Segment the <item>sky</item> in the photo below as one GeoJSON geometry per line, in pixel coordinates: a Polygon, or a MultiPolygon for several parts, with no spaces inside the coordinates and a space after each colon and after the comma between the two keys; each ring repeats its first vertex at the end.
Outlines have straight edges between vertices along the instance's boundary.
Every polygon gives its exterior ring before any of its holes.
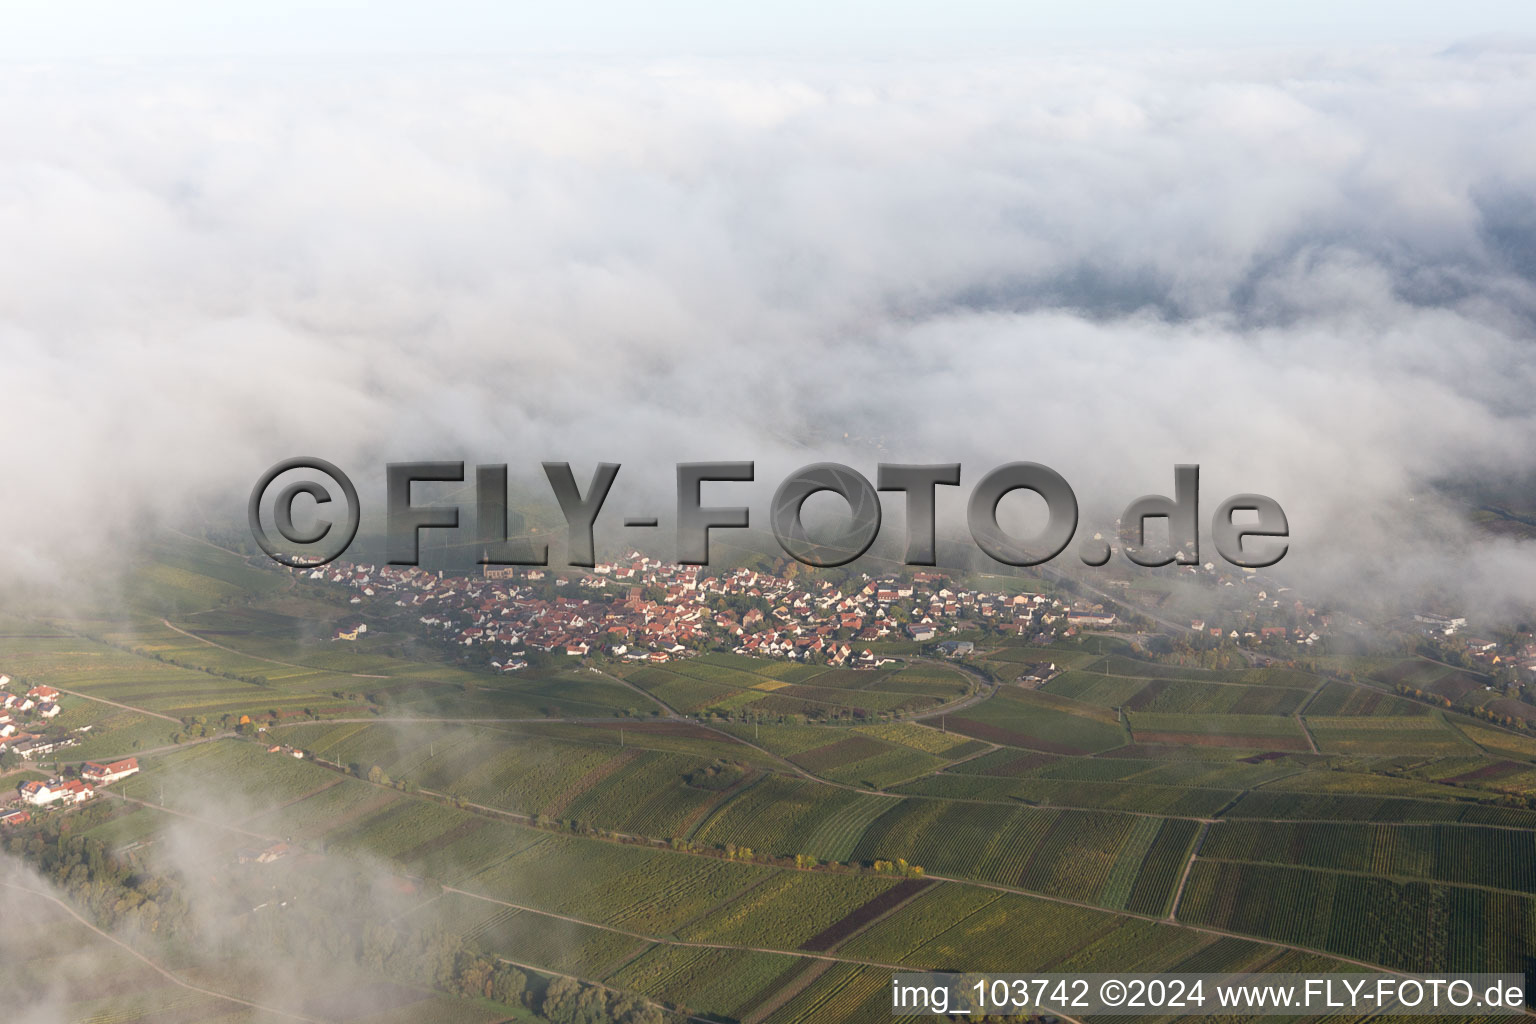
{"type": "Polygon", "coordinates": [[[1421,0],[1294,0],[1288,3],[1223,2],[1219,0],[1092,0],[1086,2],[855,0],[785,0],[772,4],[697,0],[579,0],[565,4],[486,0],[231,0],[215,4],[176,0],[7,0],[0,8],[0,57],[15,59],[114,56],[193,56],[321,54],[624,52],[683,54],[778,52],[782,53],[1030,49],[1052,46],[1369,44],[1434,44],[1493,34],[1536,37],[1536,7],[1499,0],[1466,0],[1456,3],[1421,0]]]}
{"type": "MultiPolygon", "coordinates": [[[[0,575],[42,581],[124,550],[146,523],[178,523],[209,507],[239,511],[262,470],[291,455],[319,455],[354,473],[367,496],[384,462],[434,458],[511,464],[543,485],[538,462],[623,463],[610,507],[650,515],[673,493],[672,466],[686,460],[758,460],[760,510],[782,475],[811,461],[963,462],[962,496],[987,468],[1012,460],[1040,461],[1066,476],[1096,527],[1140,494],[1168,492],[1175,463],[1201,463],[1205,508],[1236,492],[1269,494],[1289,513],[1294,539],[1284,566],[1328,594],[1419,602],[1438,589],[1453,603],[1519,617],[1536,604],[1536,546],[1471,530],[1455,497],[1470,483],[1536,479],[1536,52],[1509,35],[1469,44],[1495,13],[1473,3],[1394,16],[1393,27],[1435,29],[1435,40],[1388,45],[1338,18],[1316,41],[1043,50],[960,56],[922,47],[924,19],[907,8],[879,19],[918,55],[773,53],[722,60],[688,53],[677,9],[597,17],[663,47],[661,54],[488,53],[516,35],[506,8],[435,8],[432,22],[332,5],[300,18],[279,2],[174,20],[152,6],[10,3],[1,45],[14,52],[87,54],[109,45],[133,61],[17,60],[0,65],[0,238],[0,331],[8,421],[29,426],[0,440],[0,479],[55,503],[46,517],[25,502],[0,503],[0,575]],[[340,63],[316,54],[372,41],[413,49],[340,63]],[[478,54],[432,56],[473,40],[478,54]]],[[[851,39],[859,33],[852,8],[806,11],[763,29],[851,39]]],[[[1025,30],[1017,8],[961,7],[946,26],[974,24],[1025,30]]],[[[710,31],[751,36],[750,16],[709,15],[710,31]]],[[[1094,24],[1074,7],[1051,23],[1090,39],[1094,24]]],[[[532,31],[585,39],[572,14],[532,31]]],[[[1205,25],[1188,5],[1158,10],[1189,30],[1205,25]]],[[[1258,14],[1238,34],[1268,38],[1258,14]]]]}

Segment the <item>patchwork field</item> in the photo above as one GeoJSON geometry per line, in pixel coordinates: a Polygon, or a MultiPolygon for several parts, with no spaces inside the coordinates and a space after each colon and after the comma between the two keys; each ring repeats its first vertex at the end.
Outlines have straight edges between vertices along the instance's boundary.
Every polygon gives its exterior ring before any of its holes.
{"type": "MultiPolygon", "coordinates": [[[[143,772],[108,788],[75,838],[94,857],[150,873],[172,864],[201,902],[245,928],[313,878],[363,878],[392,916],[360,942],[388,945],[418,927],[456,942],[453,955],[519,965],[539,982],[564,974],[720,1022],[882,1021],[893,968],[1196,971],[1347,969],[1340,957],[1402,970],[1521,969],[1536,952],[1536,739],[1392,693],[1398,684],[1446,695],[1482,682],[1423,659],[1385,658],[1361,666],[1362,685],[1289,667],[1213,670],[1148,661],[1117,637],[1089,636],[1038,648],[977,628],[969,667],[899,643],[904,662],[864,671],[713,653],[652,665],[574,658],[503,675],[400,629],[371,629],[365,643],[328,639],[354,612],[341,600],[204,544],[161,557],[128,591],[125,607],[63,622],[37,616],[0,620],[0,671],[71,692],[54,727],[82,740],[63,760],[139,755],[143,772]],[[1055,664],[1048,683],[1016,679],[1055,664]]],[[[103,987],[75,993],[69,1020],[263,1021],[267,1013],[179,986],[43,907],[37,927],[95,958],[103,987]]],[[[355,1016],[368,1022],[520,1020],[480,1002],[391,982],[388,1002],[355,1016]]],[[[244,998],[264,993],[261,969],[226,958],[185,970],[186,981],[244,998]]],[[[28,970],[72,963],[67,948],[9,949],[28,970]]],[[[47,995],[8,975],[21,1008],[47,995]]],[[[17,767],[8,787],[53,765],[17,767]]]]}
{"type": "Polygon", "coordinates": [[[1288,717],[1260,715],[1175,714],[1128,711],[1126,717],[1136,743],[1184,746],[1216,746],[1255,750],[1304,751],[1311,749],[1306,733],[1299,720],[1288,717]]]}
{"type": "Polygon", "coordinates": [[[908,713],[924,711],[965,696],[972,685],[960,671],[941,665],[915,664],[897,669],[859,670],[783,665],[764,659],[714,653],[695,659],[669,661],[664,665],[625,666],[616,669],[624,678],[669,706],[683,712],[750,712],[774,716],[796,715],[814,718],[867,717],[882,713],[908,713]]]}
{"type": "Polygon", "coordinates": [[[978,706],[945,718],[946,728],[986,742],[1062,754],[1089,754],[1122,745],[1128,739],[1114,712],[1097,706],[1046,693],[1000,688],[995,695],[978,706]]]}
{"type": "Polygon", "coordinates": [[[1452,729],[1439,715],[1374,717],[1324,717],[1307,714],[1306,724],[1321,751],[1357,754],[1386,754],[1407,749],[1426,755],[1438,755],[1473,751],[1464,736],[1452,729]]]}
{"type": "Polygon", "coordinates": [[[1536,836],[1517,830],[1459,825],[1404,825],[1317,823],[1259,823],[1220,822],[1211,827],[1199,850],[1201,859],[1261,862],[1350,871],[1400,878],[1413,878],[1536,894],[1536,836]]]}
{"type": "Polygon", "coordinates": [[[859,840],[870,824],[897,803],[895,798],[833,788],[810,780],[769,775],[742,791],[708,818],[691,837],[697,842],[717,846],[731,844],[782,856],[806,855],[822,860],[846,861],[852,857],[859,840]]]}
{"type": "Polygon", "coordinates": [[[1174,714],[1215,714],[1290,715],[1297,711],[1309,698],[1306,691],[1292,687],[1174,678],[1145,678],[1086,671],[1068,671],[1052,679],[1044,688],[1046,692],[1107,707],[1122,707],[1129,711],[1174,714]]]}
{"type": "Polygon", "coordinates": [[[1536,920],[1529,897],[1466,887],[1270,865],[1201,860],[1193,865],[1179,909],[1182,920],[1359,959],[1401,971],[1521,971],[1531,948],[1536,920]]]}
{"type": "Polygon", "coordinates": [[[1434,714],[1433,710],[1424,704],[1394,696],[1376,689],[1348,685],[1337,682],[1328,682],[1305,707],[1307,716],[1418,716],[1434,714]]]}

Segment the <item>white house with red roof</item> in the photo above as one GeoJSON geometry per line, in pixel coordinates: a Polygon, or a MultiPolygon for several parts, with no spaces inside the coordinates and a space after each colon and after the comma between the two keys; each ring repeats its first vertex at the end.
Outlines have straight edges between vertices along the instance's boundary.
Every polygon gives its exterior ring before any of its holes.
{"type": "Polygon", "coordinates": [[[77,804],[89,799],[94,795],[94,787],[78,779],[68,780],[53,779],[46,782],[32,781],[22,783],[19,788],[22,799],[26,802],[35,806],[46,806],[56,803],[77,804]]]}
{"type": "Polygon", "coordinates": [[[132,757],[106,763],[88,762],[81,769],[80,773],[82,778],[96,785],[108,784],[138,773],[140,768],[136,758],[132,757]]]}

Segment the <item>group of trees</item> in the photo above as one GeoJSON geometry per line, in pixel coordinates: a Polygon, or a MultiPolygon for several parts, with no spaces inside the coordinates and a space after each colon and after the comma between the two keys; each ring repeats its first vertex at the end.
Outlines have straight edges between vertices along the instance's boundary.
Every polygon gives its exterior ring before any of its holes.
{"type": "Polygon", "coordinates": [[[872,867],[876,873],[887,874],[895,874],[908,878],[922,878],[926,874],[922,866],[910,864],[904,859],[898,858],[894,861],[878,860],[874,861],[872,867]]]}
{"type": "Polygon", "coordinates": [[[739,783],[746,776],[747,766],[739,762],[716,758],[710,765],[692,770],[683,775],[684,784],[694,788],[716,791],[726,790],[739,783]]]}
{"type": "Polygon", "coordinates": [[[114,854],[101,840],[75,834],[107,820],[122,809],[118,805],[98,804],[81,808],[67,816],[49,815],[37,824],[8,838],[7,851],[26,860],[99,926],[111,930],[126,930],[148,935],[171,935],[185,929],[192,911],[174,875],[143,871],[130,861],[114,854]]]}
{"type": "MultiPolygon", "coordinates": [[[[358,762],[352,762],[347,765],[347,770],[349,774],[374,784],[388,786],[404,792],[413,792],[416,788],[414,783],[403,777],[393,778],[380,766],[376,764],[366,767],[358,762]]],[[[456,793],[453,797],[456,807],[459,803],[456,793]]]]}
{"type": "Polygon", "coordinates": [[[1450,699],[1440,695],[1427,692],[1421,689],[1407,686],[1399,683],[1395,688],[1396,692],[1400,695],[1448,709],[1452,707],[1452,703],[1450,699]]]}
{"type": "Polygon", "coordinates": [[[554,1024],[661,1024],[669,1018],[659,1007],[644,1000],[565,977],[557,977],[547,984],[534,1009],[554,1024]]]}
{"type": "Polygon", "coordinates": [[[1423,702],[1441,708],[1448,709],[1513,730],[1530,731],[1532,727],[1531,720],[1498,712],[1484,705],[1467,702],[1455,703],[1448,697],[1418,688],[1399,684],[1394,688],[1399,695],[1423,702]]]}
{"type": "MultiPolygon", "coordinates": [[[[1224,671],[1249,667],[1249,662],[1230,640],[1223,640],[1203,634],[1179,634],[1175,636],[1155,635],[1145,642],[1144,650],[1149,659],[1158,663],[1182,667],[1224,671]]],[[[1127,656],[1134,656],[1134,652],[1127,652],[1127,656]]]]}
{"type": "Polygon", "coordinates": [[[789,857],[761,852],[750,847],[727,843],[710,846],[698,843],[682,837],[674,837],[666,841],[671,849],[698,855],[722,857],[729,860],[766,864],[806,871],[827,871],[841,873],[897,875],[906,878],[917,879],[925,877],[924,869],[903,859],[843,862],[831,859],[821,860],[812,855],[802,853],[789,857]]]}

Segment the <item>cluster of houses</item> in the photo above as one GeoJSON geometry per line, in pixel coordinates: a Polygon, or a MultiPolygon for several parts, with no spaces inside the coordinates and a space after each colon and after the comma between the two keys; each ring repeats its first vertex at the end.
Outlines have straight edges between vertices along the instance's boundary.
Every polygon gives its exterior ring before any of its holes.
{"type": "MultiPolygon", "coordinates": [[[[24,693],[12,692],[12,676],[0,672],[0,752],[13,751],[30,760],[78,742],[74,736],[47,736],[38,731],[61,712],[61,692],[46,685],[33,686],[24,693]]],[[[20,783],[12,802],[26,805],[0,810],[0,826],[17,826],[31,821],[31,808],[77,805],[92,798],[97,787],[117,781],[140,771],[135,757],[109,762],[87,762],[73,778],[56,777],[45,780],[30,780],[20,783]]]]}
{"type": "MultiPolygon", "coordinates": [[[[661,662],[704,648],[842,666],[873,667],[883,661],[862,644],[893,638],[928,644],[981,623],[1039,645],[1085,630],[1124,629],[1113,610],[1087,600],[1028,593],[1011,594],[964,589],[943,573],[920,570],[903,577],[857,577],[840,587],[824,579],[809,580],[744,568],[722,572],[665,562],[632,551],[626,558],[576,574],[552,574],[541,568],[488,567],[480,577],[453,576],[417,568],[338,563],[294,570],[309,579],[349,587],[353,606],[379,602],[414,615],[421,626],[452,643],[489,648],[493,667],[510,672],[526,669],[528,650],[579,657],[599,652],[630,660],[661,662]]],[[[1281,643],[1300,649],[1318,645],[1330,631],[1330,614],[1302,602],[1288,588],[1255,573],[1229,578],[1206,567],[1220,583],[1249,591],[1246,607],[1222,614],[1223,623],[1190,620],[1191,632],[1255,649],[1281,643]]],[[[1468,653],[1484,661],[1517,656],[1477,644],[1468,653]]],[[[338,639],[357,640],[368,628],[360,622],[337,631],[338,639]]],[[[1465,625],[1465,619],[1423,624],[1452,631],[1465,625]]],[[[1536,671],[1535,643],[1525,658],[1536,671]]]]}
{"type": "MultiPolygon", "coordinates": [[[[21,802],[32,807],[71,806],[90,800],[98,787],[105,786],[137,773],[140,769],[136,758],[126,758],[109,762],[86,762],[74,778],[53,777],[47,780],[29,780],[18,785],[18,795],[21,802]]],[[[0,815],[0,824],[8,825],[21,824],[30,820],[30,813],[23,808],[0,815]]]]}
{"type": "Polygon", "coordinates": [[[33,686],[24,693],[11,692],[12,677],[0,672],[0,751],[13,750],[25,758],[30,759],[45,755],[77,742],[73,737],[45,736],[42,730],[62,712],[60,691],[45,685],[33,686]]]}
{"type": "MultiPolygon", "coordinates": [[[[1310,649],[1324,640],[1333,624],[1330,615],[1289,595],[1288,588],[1271,583],[1258,591],[1251,608],[1225,614],[1223,625],[1196,618],[1189,623],[1193,632],[1248,647],[1264,648],[1276,642],[1310,649]],[[1276,617],[1288,621],[1286,625],[1271,624],[1276,617]]],[[[1527,634],[1512,641],[1498,641],[1469,633],[1467,617],[1423,612],[1393,623],[1397,628],[1421,636],[1443,650],[1456,652],[1465,657],[1467,664],[1482,671],[1509,670],[1511,680],[1529,681],[1536,677],[1536,642],[1527,634]]],[[[1265,586],[1261,577],[1246,577],[1250,581],[1265,586]]]]}
{"type": "MultiPolygon", "coordinates": [[[[842,589],[823,579],[812,583],[745,568],[714,574],[695,566],[667,563],[633,552],[623,562],[600,564],[578,576],[549,577],[544,569],[487,568],[483,577],[456,577],[417,568],[338,563],[294,570],[308,579],[352,588],[351,604],[378,602],[414,615],[419,624],[450,642],[491,648],[494,667],[511,672],[526,667],[528,650],[579,657],[598,652],[631,660],[662,662],[700,648],[837,665],[873,667],[883,661],[860,644],[889,638],[925,642],[984,621],[1037,642],[1048,643],[1060,633],[1115,625],[1115,616],[1096,604],[1069,604],[1048,595],[991,593],[958,588],[944,575],[919,570],[909,579],[859,577],[842,589]]],[[[365,627],[346,627],[336,637],[355,640],[365,627]]]]}
{"type": "MultiPolygon", "coordinates": [[[[1517,651],[1511,653],[1511,657],[1529,673],[1536,676],[1536,640],[1521,645],[1517,651]]],[[[1500,656],[1486,647],[1479,653],[1485,658],[1492,662],[1500,656]]]]}
{"type": "Polygon", "coordinates": [[[1536,641],[1531,640],[1528,634],[1511,642],[1502,642],[1467,632],[1468,620],[1463,617],[1424,613],[1413,615],[1413,625],[1421,635],[1432,640],[1439,647],[1460,652],[1472,666],[1485,671],[1496,669],[1514,670],[1518,678],[1527,681],[1536,676],[1536,641]]]}
{"type": "Polygon", "coordinates": [[[1226,640],[1252,647],[1274,640],[1290,642],[1309,648],[1323,639],[1323,634],[1307,627],[1265,626],[1242,629],[1211,625],[1201,618],[1190,622],[1191,631],[1198,634],[1207,634],[1219,640],[1226,640]]]}
{"type": "Polygon", "coordinates": [[[94,796],[94,786],[80,778],[68,779],[56,777],[45,781],[35,780],[24,782],[18,787],[19,794],[23,802],[36,807],[42,807],[57,804],[67,806],[84,802],[94,796]]]}
{"type": "MultiPolygon", "coordinates": [[[[1249,605],[1222,614],[1222,624],[1195,618],[1188,623],[1192,632],[1247,647],[1264,649],[1277,642],[1299,649],[1314,647],[1327,637],[1333,624],[1331,615],[1296,598],[1288,588],[1252,574],[1241,579],[1255,586],[1256,593],[1249,605]]],[[[1442,650],[1460,653],[1469,665],[1482,671],[1507,670],[1512,680],[1529,681],[1536,678],[1536,643],[1528,634],[1502,642],[1469,633],[1467,617],[1421,612],[1392,623],[1398,629],[1424,637],[1442,650]]]]}
{"type": "Polygon", "coordinates": [[[1219,616],[1221,622],[1198,618],[1191,620],[1188,627],[1192,633],[1250,648],[1260,648],[1282,643],[1300,648],[1310,648],[1322,641],[1331,627],[1331,615],[1297,598],[1290,588],[1255,573],[1246,572],[1237,578],[1218,573],[1215,577],[1230,587],[1234,581],[1245,584],[1249,594],[1245,601],[1234,603],[1219,616]]]}

